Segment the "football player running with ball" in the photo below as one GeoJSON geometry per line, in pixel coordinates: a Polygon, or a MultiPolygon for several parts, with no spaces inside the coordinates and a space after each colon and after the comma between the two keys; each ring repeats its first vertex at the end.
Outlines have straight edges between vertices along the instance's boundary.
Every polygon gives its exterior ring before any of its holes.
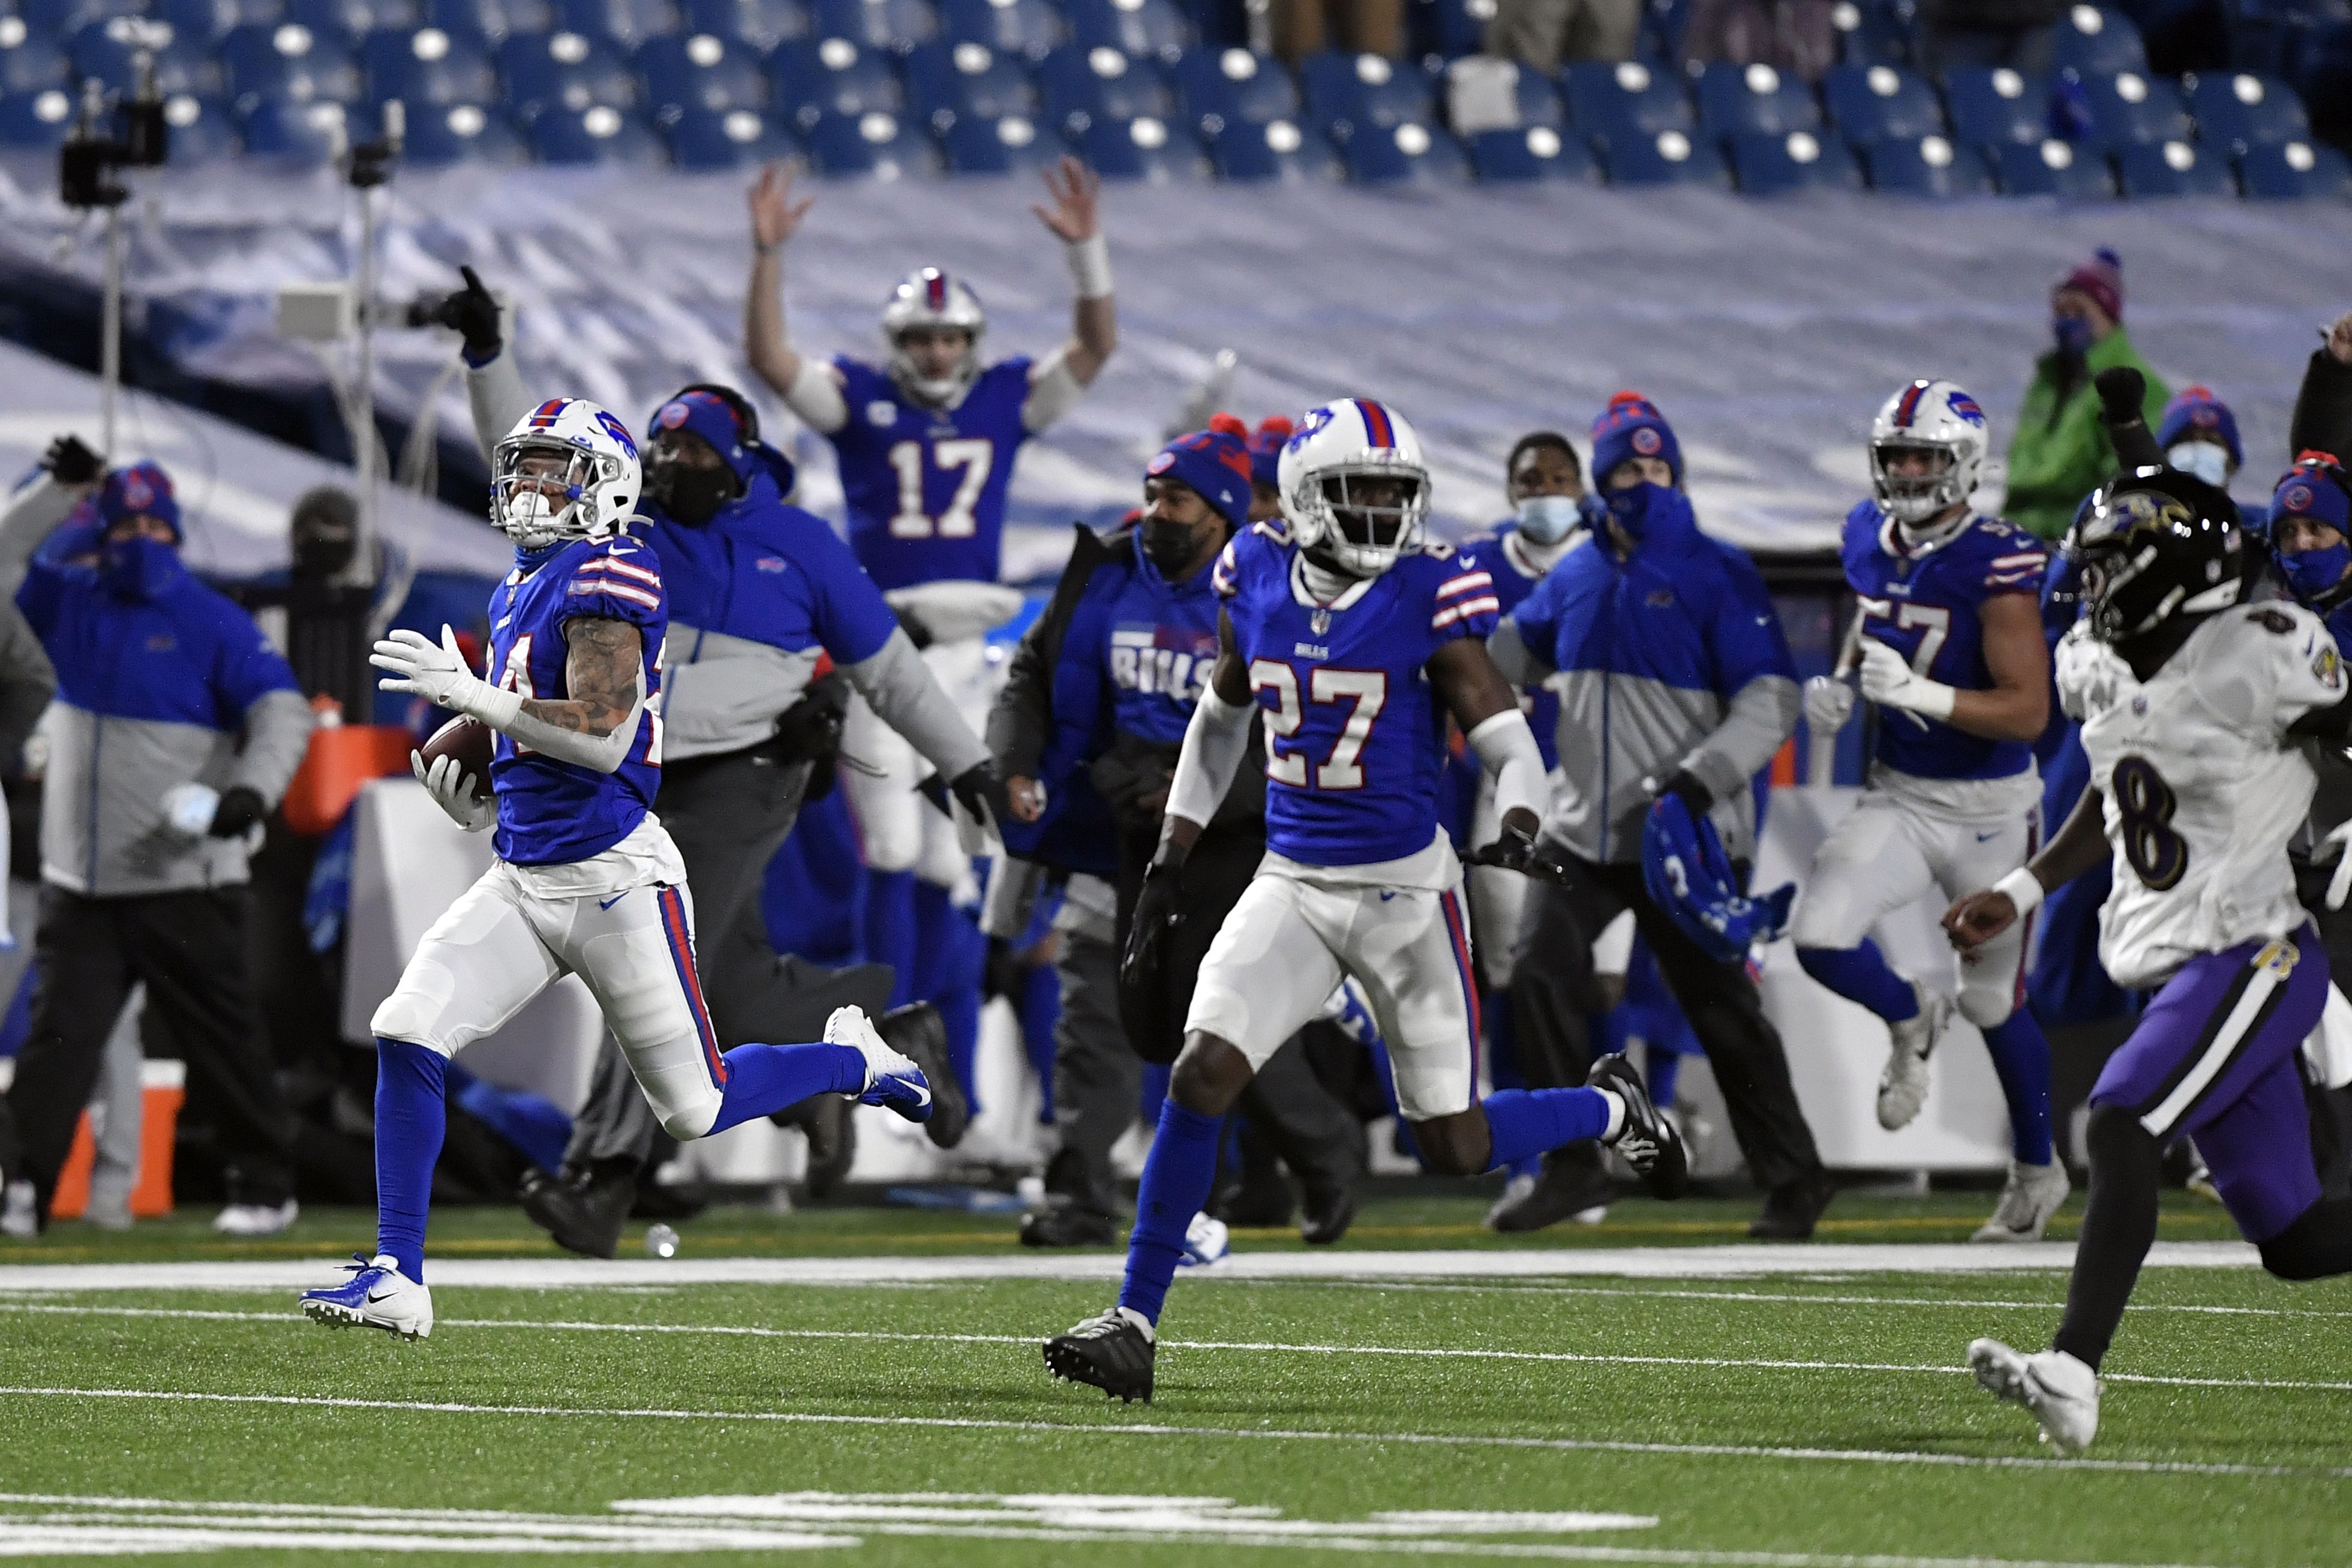
{"type": "Polygon", "coordinates": [[[383,689],[418,694],[497,731],[490,769],[494,799],[481,799],[454,755],[412,761],[436,802],[467,832],[495,828],[495,863],[427,931],[394,992],[376,1011],[378,1247],[344,1284],[304,1293],[303,1312],[328,1326],[368,1325],[415,1339],[430,1334],[434,1314],[421,1264],[432,1177],[445,1132],[445,1064],[457,1050],[502,1026],[547,987],[572,973],[584,981],[667,1132],[681,1141],[709,1135],[825,1092],[851,1095],[919,1122],[931,1114],[932,1092],[914,1063],[888,1047],[856,1007],[837,1009],[819,1043],[718,1047],[695,969],[690,899],[678,850],[650,809],[661,769],[660,658],[667,609],[656,554],[626,533],[641,489],[638,450],[618,418],[586,401],[556,397],[521,418],[493,451],[492,519],[516,545],[516,565],[489,602],[491,681],[468,670],[447,627],[439,645],[404,630],[375,645],[383,689]]]}
{"type": "Polygon", "coordinates": [[[1128,1400],[1152,1396],[1156,1323],[1182,1252],[1186,1225],[1210,1195],[1223,1118],[1259,1066],[1318,1012],[1344,977],[1361,985],[1392,1055],[1397,1099],[1425,1163],[1450,1174],[1480,1173],[1581,1139],[1613,1143],[1663,1196],[1677,1195],[1688,1180],[1682,1145],[1621,1056],[1598,1063],[1586,1087],[1504,1091],[1476,1100],[1477,993],[1456,858],[1437,820],[1433,790],[1444,761],[1444,714],[1449,710],[1495,780],[1503,833],[1473,858],[1541,875],[1535,837],[1549,792],[1533,734],[1484,646],[1498,613],[1487,568],[1422,536],[1431,482],[1414,431],[1381,403],[1352,398],[1310,411],[1283,450],[1279,471],[1284,521],[1255,524],[1227,544],[1213,576],[1222,600],[1217,661],[1185,733],[1158,849],[1139,897],[1127,963],[1150,963],[1183,898],[1184,862],[1242,762],[1252,716],[1262,714],[1265,736],[1267,856],[1202,960],[1178,1061],[1141,1180],[1124,1286],[1117,1305],[1043,1345],[1048,1370],[1128,1400]]]}
{"type": "Polygon", "coordinates": [[[2233,1218],[2274,1276],[2304,1280],[2352,1271],[2352,1198],[2322,1196],[2296,1054],[2319,1020],[2330,983],[2320,942],[2298,900],[2285,848],[2307,816],[2315,778],[2301,742],[2313,734],[2341,743],[2352,721],[2338,650],[2317,615],[2290,602],[2239,604],[2249,551],[2229,497],[2185,472],[2140,468],[2114,481],[2077,522],[2065,548],[2081,563],[2084,615],[2058,646],[2057,686],[2065,711],[2080,721],[2093,780],[2065,826],[2031,863],[1951,906],[1944,924],[1964,955],[1981,952],[2030,914],[2048,892],[2112,855],[2114,885],[2101,920],[2100,959],[2118,985],[2154,993],[2130,1037],[2106,1063],[2089,1098],[2090,1188],[2063,1314],[2050,1348],[2029,1355],[1989,1338],[1969,1346],[1968,1361],[1987,1390],[2028,1405],[2054,1447],[2078,1453],[2096,1436],[2100,1369],[2156,1232],[2162,1150],[2175,1137],[2192,1135],[2233,1218]]]}
{"type": "MultiPolygon", "coordinates": [[[[1928,1092],[1928,1063],[1953,1006],[1943,992],[1893,972],[1868,934],[1880,919],[1938,887],[1947,900],[1985,885],[2024,862],[2037,846],[2041,790],[2031,747],[2048,721],[2049,659],[2037,601],[2048,558],[2039,540],[1969,508],[1987,447],[1986,419],[1973,398],[1951,382],[1918,379],[1898,391],[1878,412],[1869,443],[1875,496],[1848,514],[1842,550],[1845,575],[1860,604],[1856,638],[1863,695],[1881,707],[1874,757],[1863,802],[1822,847],[1794,913],[1791,932],[1801,966],[1815,981],[1887,1023],[1892,1050],[1877,1092],[1877,1121],[1893,1131],[1916,1118],[1928,1092]]],[[[2013,1152],[2006,1188],[1978,1241],[2036,1240],[2069,1191],[2068,1176],[2052,1151],[2049,1047],[2022,999],[2031,920],[2021,920],[1960,969],[1958,1010],[1981,1031],[2010,1109],[2013,1152]]],[[[1833,675],[1808,682],[1805,710],[1816,743],[1826,743],[1851,716],[1854,691],[1833,675]]]]}

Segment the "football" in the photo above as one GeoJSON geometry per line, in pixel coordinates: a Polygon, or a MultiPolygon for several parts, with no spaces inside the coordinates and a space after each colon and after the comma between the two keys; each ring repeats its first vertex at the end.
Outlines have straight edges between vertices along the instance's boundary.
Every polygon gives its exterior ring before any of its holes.
{"type": "Polygon", "coordinates": [[[441,757],[454,758],[458,768],[473,778],[476,798],[488,800],[493,793],[489,770],[496,736],[494,730],[470,715],[461,715],[445,723],[419,748],[426,772],[441,757]]]}

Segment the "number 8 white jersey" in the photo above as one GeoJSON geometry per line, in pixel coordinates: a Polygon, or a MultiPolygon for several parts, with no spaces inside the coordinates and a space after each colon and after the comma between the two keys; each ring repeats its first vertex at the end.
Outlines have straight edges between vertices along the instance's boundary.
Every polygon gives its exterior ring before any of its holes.
{"type": "Polygon", "coordinates": [[[2078,624],[2059,645],[2056,670],[2060,700],[2069,716],[2080,720],[2094,786],[2105,791],[2105,827],[2114,851],[2114,888],[2102,914],[2101,962],[2116,983],[2129,989],[2150,987],[2195,955],[2289,932],[2304,921],[2285,850],[2307,814],[2315,782],[2311,765],[2285,731],[2299,717],[2343,700],[2346,684],[2336,645],[2318,616],[2289,602],[2242,606],[2213,616],[2144,684],[2121,658],[2078,624]]]}

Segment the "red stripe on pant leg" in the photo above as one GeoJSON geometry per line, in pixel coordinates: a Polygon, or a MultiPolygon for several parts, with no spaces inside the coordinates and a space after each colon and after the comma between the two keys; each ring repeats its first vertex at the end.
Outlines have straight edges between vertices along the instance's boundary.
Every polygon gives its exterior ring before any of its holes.
{"type": "Polygon", "coordinates": [[[1472,1075],[1471,1094],[1475,1097],[1479,1064],[1482,1016],[1466,931],[1454,895],[1448,891],[1441,894],[1441,900],[1456,959],[1458,973],[1465,994],[1469,1027],[1472,1075]]]}
{"type": "Polygon", "coordinates": [[[700,988],[682,902],[675,889],[665,888],[657,894],[666,932],[714,1085],[724,1086],[728,1077],[700,988]]]}

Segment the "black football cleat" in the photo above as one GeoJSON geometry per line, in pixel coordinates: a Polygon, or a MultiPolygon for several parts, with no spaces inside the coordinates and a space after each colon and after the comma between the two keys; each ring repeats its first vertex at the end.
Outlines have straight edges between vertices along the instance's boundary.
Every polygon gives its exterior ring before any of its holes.
{"type": "Polygon", "coordinates": [[[1591,1213],[1596,1221],[1617,1194],[1617,1186],[1602,1165],[1595,1142],[1570,1144],[1543,1155],[1540,1173],[1528,1190],[1499,1201],[1486,1218],[1488,1227],[1503,1234],[1531,1233],[1591,1213]]]}
{"type": "Polygon", "coordinates": [[[1800,1241],[1809,1239],[1837,1189],[1828,1172],[1817,1169],[1814,1173],[1768,1190],[1760,1215],[1748,1227],[1748,1235],[1755,1239],[1800,1241]]]}
{"type": "Polygon", "coordinates": [[[1352,1180],[1310,1177],[1302,1183],[1305,1198],[1299,1228],[1302,1240],[1312,1246],[1328,1246],[1342,1239],[1357,1215],[1359,1204],[1357,1184],[1352,1180]]]}
{"type": "Polygon", "coordinates": [[[612,1259],[636,1194],[635,1169],[630,1162],[613,1160],[555,1178],[535,1170],[526,1174],[518,1194],[526,1215],[563,1248],[584,1257],[612,1259]]]}
{"type": "Polygon", "coordinates": [[[1019,1230],[1020,1245],[1031,1247],[1050,1248],[1111,1246],[1117,1241],[1117,1226],[1110,1215],[1073,1204],[1062,1204],[1024,1216],[1019,1230]]]}
{"type": "Polygon", "coordinates": [[[1679,1133],[1652,1101],[1643,1081],[1622,1053],[1604,1057],[1590,1072],[1586,1086],[1615,1093],[1625,1105],[1624,1123],[1612,1147],[1639,1173],[1652,1195],[1664,1199],[1680,1198],[1688,1189],[1690,1177],[1686,1152],[1679,1133]]]}
{"type": "Polygon", "coordinates": [[[1042,1347],[1046,1368],[1055,1378],[1096,1386],[1127,1403],[1139,1399],[1149,1405],[1152,1399],[1156,1345],[1153,1337],[1116,1307],[1046,1341],[1042,1347]]]}
{"type": "Polygon", "coordinates": [[[929,1141],[941,1150],[953,1149],[962,1139],[970,1120],[968,1102],[950,1061],[946,1027],[938,1008],[926,1001],[890,1010],[875,1021],[876,1031],[888,1047],[913,1060],[921,1071],[933,1097],[930,1115],[923,1124],[929,1141]]]}

